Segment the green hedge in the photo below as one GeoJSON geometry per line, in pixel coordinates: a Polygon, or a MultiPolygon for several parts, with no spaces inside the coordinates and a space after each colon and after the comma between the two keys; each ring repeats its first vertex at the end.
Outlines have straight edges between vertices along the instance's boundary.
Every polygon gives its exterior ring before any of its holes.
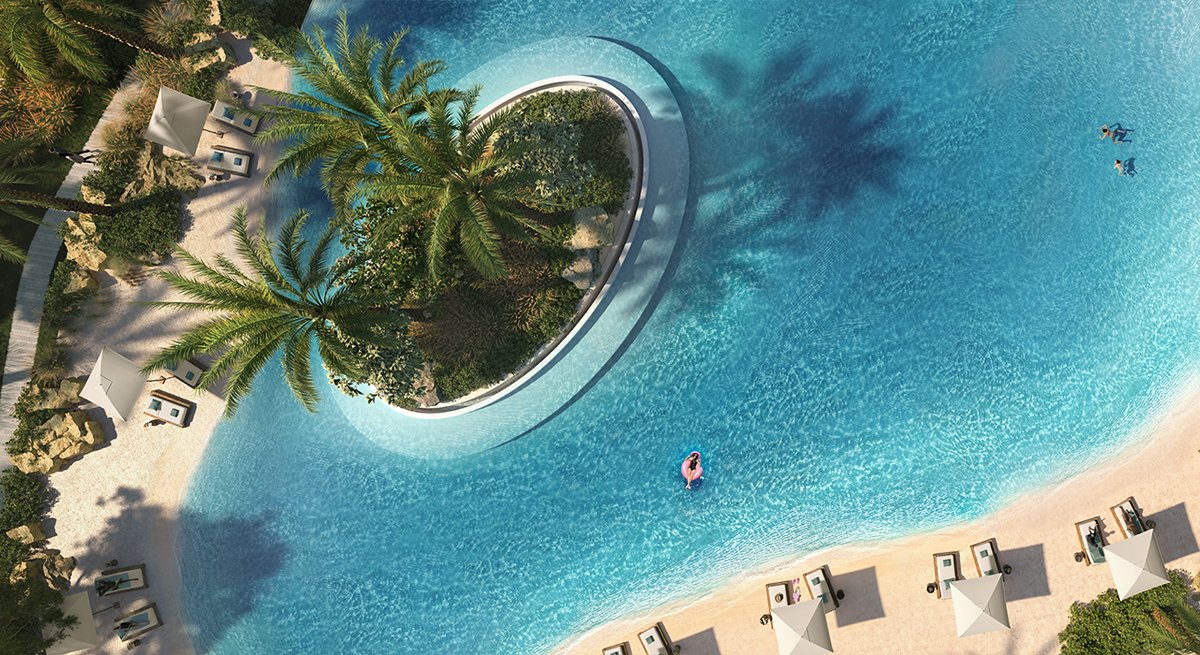
{"type": "Polygon", "coordinates": [[[288,52],[294,48],[311,0],[219,0],[223,25],[232,31],[253,37],[265,37],[288,52]]]}
{"type": "Polygon", "coordinates": [[[1094,654],[1119,655],[1167,654],[1183,651],[1200,652],[1200,613],[1187,601],[1191,591],[1191,580],[1184,571],[1169,571],[1169,584],[1145,591],[1120,601],[1115,589],[1110,589],[1089,603],[1075,602],[1069,610],[1069,623],[1059,635],[1062,655],[1090,655],[1094,654]]]}
{"type": "Polygon", "coordinates": [[[516,167],[531,168],[542,177],[536,188],[544,201],[561,211],[600,205],[611,214],[623,206],[632,172],[628,158],[621,146],[625,130],[623,121],[614,111],[604,95],[597,91],[579,90],[541,93],[523,99],[513,106],[500,140],[527,144],[534,149],[518,160],[516,167]]]}
{"type": "Polygon", "coordinates": [[[181,195],[179,191],[169,188],[158,188],[146,195],[127,202],[111,218],[97,217],[95,221],[98,233],[101,237],[100,249],[109,255],[137,262],[154,261],[172,251],[181,236],[180,213],[181,195]]]}

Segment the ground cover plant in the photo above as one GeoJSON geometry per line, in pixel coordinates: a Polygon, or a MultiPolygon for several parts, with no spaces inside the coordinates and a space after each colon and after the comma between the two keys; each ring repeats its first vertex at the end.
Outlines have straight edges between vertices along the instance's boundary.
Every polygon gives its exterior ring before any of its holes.
{"type": "Polygon", "coordinates": [[[1193,652],[1200,651],[1200,613],[1192,600],[1191,577],[1185,572],[1176,570],[1169,573],[1170,583],[1135,595],[1120,601],[1115,589],[1110,589],[1091,601],[1074,603],[1069,612],[1069,623],[1059,635],[1063,655],[1090,655],[1096,653],[1115,655],[1166,655],[1184,651],[1193,652]]]}

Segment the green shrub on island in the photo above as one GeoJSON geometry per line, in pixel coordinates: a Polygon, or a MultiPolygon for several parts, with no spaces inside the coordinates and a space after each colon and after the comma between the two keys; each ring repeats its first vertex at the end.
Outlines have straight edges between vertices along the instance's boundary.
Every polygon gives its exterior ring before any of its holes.
{"type": "Polygon", "coordinates": [[[511,143],[524,144],[532,149],[514,162],[513,167],[535,171],[540,176],[535,188],[543,202],[559,211],[598,206],[611,213],[623,207],[632,173],[628,157],[621,145],[625,137],[625,124],[603,94],[595,90],[548,91],[527,97],[514,104],[497,146],[503,147],[511,143]]]}
{"type": "Polygon", "coordinates": [[[310,0],[219,0],[223,26],[231,31],[254,38],[256,47],[262,47],[258,42],[263,36],[289,53],[296,46],[300,33],[300,29],[308,10],[310,0]]]}
{"type": "Polygon", "coordinates": [[[45,485],[41,478],[29,475],[10,467],[0,472],[0,574],[7,579],[7,573],[18,563],[26,558],[30,551],[29,547],[4,536],[5,532],[22,525],[39,521],[45,516],[45,485]]]}
{"type": "Polygon", "coordinates": [[[381,398],[384,402],[400,407],[411,408],[417,406],[412,397],[415,381],[423,365],[423,361],[408,332],[407,319],[398,316],[395,327],[377,342],[367,342],[338,332],[337,340],[356,361],[362,375],[357,379],[329,372],[330,380],[337,388],[350,397],[363,396],[369,403],[381,398]]]}
{"type": "Polygon", "coordinates": [[[1069,624],[1059,635],[1062,655],[1092,655],[1099,652],[1108,655],[1132,655],[1177,653],[1183,649],[1200,652],[1200,613],[1190,602],[1191,580],[1186,572],[1176,570],[1169,572],[1170,583],[1120,600],[1115,589],[1110,589],[1089,603],[1075,602],[1069,610],[1069,624]]]}
{"type": "Polygon", "coordinates": [[[88,289],[69,291],[72,279],[82,272],[76,263],[63,259],[55,265],[46,293],[33,363],[33,380],[38,381],[49,378],[55,380],[64,374],[66,367],[66,355],[59,345],[59,334],[65,322],[91,295],[92,291],[88,289]]]}
{"type": "Polygon", "coordinates": [[[35,576],[26,576],[11,583],[8,574],[0,575],[0,653],[22,655],[44,653],[49,646],[63,639],[68,629],[77,624],[81,617],[65,616],[62,607],[63,595],[49,587],[35,576]]]}
{"type": "Polygon", "coordinates": [[[181,195],[178,190],[162,186],[144,196],[127,202],[110,218],[99,219],[95,221],[97,232],[101,238],[100,247],[106,254],[134,262],[155,263],[173,250],[180,237],[181,227],[181,195]]]}

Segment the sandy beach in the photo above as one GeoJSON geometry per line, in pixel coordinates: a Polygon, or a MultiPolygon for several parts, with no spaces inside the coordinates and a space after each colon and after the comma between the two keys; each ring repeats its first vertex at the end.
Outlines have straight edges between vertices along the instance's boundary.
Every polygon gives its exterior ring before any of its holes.
{"type": "Polygon", "coordinates": [[[1069,606],[1076,600],[1089,600],[1114,585],[1107,565],[1088,566],[1074,561],[1073,554],[1080,550],[1073,523],[1100,515],[1108,544],[1122,538],[1108,508],[1132,494],[1148,519],[1155,520],[1159,546],[1168,568],[1200,572],[1200,553],[1195,530],[1200,517],[1200,463],[1200,383],[1194,384],[1127,449],[1101,466],[1057,485],[1029,492],[1005,508],[976,521],[888,542],[848,546],[739,577],[711,594],[662,607],[636,617],[606,625],[556,650],[562,655],[594,655],[606,646],[628,641],[635,655],[644,655],[636,634],[659,619],[685,655],[767,655],[778,653],[772,628],[758,623],[768,607],[764,584],[796,578],[825,563],[831,569],[833,587],[846,591],[841,607],[828,617],[835,652],[859,654],[940,653],[951,654],[1050,654],[1059,652],[1057,635],[1066,624],[1069,606]],[[977,576],[969,546],[992,536],[996,540],[1001,562],[1010,565],[1014,572],[1004,580],[1012,631],[996,632],[960,639],[956,637],[952,604],[927,593],[925,588],[934,578],[932,554],[958,550],[964,577],[977,576]]]}
{"type": "MultiPolygon", "coordinates": [[[[220,397],[210,392],[197,392],[175,379],[157,383],[153,375],[143,394],[158,388],[194,401],[197,405],[188,428],[170,426],[146,427],[138,416],[118,425],[103,417],[111,442],[49,477],[55,500],[50,512],[48,546],[78,559],[70,591],[90,590],[94,611],[119,603],[120,607],[98,612],[95,619],[102,642],[96,653],[127,652],[112,630],[112,618],[154,602],[164,626],[146,634],[138,651],[182,655],[193,652],[185,627],[176,543],[180,526],[180,506],[189,481],[225,408],[220,397]],[[96,575],[114,558],[123,566],[145,564],[148,589],[99,599],[93,587],[96,575]]],[[[109,279],[69,327],[65,336],[73,375],[89,374],[101,346],[105,345],[140,364],[200,318],[141,304],[174,296],[168,286],[147,269],[141,275],[124,276],[140,283],[109,279]]],[[[207,183],[185,205],[182,247],[209,262],[217,253],[234,254],[231,218],[235,206],[245,205],[254,230],[265,213],[274,212],[269,190],[261,184],[275,157],[278,147],[253,144],[251,136],[226,127],[224,137],[204,132],[194,161],[205,175],[203,159],[217,143],[258,153],[252,176],[207,183]]],[[[279,63],[255,58],[247,62],[248,48],[239,47],[240,64],[228,76],[238,85],[286,89],[290,82],[289,70],[279,63]]],[[[95,407],[89,412],[99,419],[104,413],[95,407]]]]}

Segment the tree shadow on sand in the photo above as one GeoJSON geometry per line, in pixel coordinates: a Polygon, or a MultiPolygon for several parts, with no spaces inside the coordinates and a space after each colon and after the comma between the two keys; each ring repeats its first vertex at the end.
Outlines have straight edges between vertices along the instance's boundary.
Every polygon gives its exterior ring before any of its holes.
{"type": "MultiPolygon", "coordinates": [[[[97,624],[103,629],[114,616],[148,603],[155,603],[163,626],[142,636],[139,653],[171,653],[180,645],[184,630],[192,635],[191,640],[196,653],[208,652],[226,632],[252,611],[265,583],[283,568],[287,553],[282,542],[272,532],[273,517],[268,511],[254,518],[204,516],[185,510],[178,514],[159,505],[147,503],[141,490],[121,487],[111,497],[99,499],[96,504],[107,512],[115,504],[119,509],[80,551],[69,553],[77,558],[77,586],[91,590],[97,610],[119,601],[120,608],[98,613],[97,624]],[[189,537],[201,543],[188,549],[193,553],[240,553],[239,558],[194,556],[187,561],[187,581],[203,580],[203,634],[196,631],[200,626],[187,625],[180,596],[169,590],[183,589],[176,557],[163,557],[155,553],[179,552],[172,539],[186,528],[189,537]],[[94,582],[99,573],[113,560],[118,560],[121,567],[145,563],[148,586],[143,590],[95,599],[94,582]]],[[[102,639],[115,639],[110,631],[101,629],[102,639]]],[[[189,596],[195,598],[196,588],[189,589],[189,596]]]]}
{"type": "Polygon", "coordinates": [[[759,270],[764,257],[790,261],[814,246],[810,241],[814,228],[835,210],[848,207],[870,192],[895,193],[897,174],[905,159],[897,134],[898,102],[880,98],[864,83],[849,84],[835,76],[835,61],[815,59],[800,47],[772,55],[754,67],[717,52],[700,56],[700,68],[707,74],[708,89],[691,94],[701,142],[691,144],[698,169],[692,180],[706,215],[704,229],[687,235],[687,255],[679,273],[686,283],[675,289],[670,303],[674,310],[715,309],[738,289],[755,288],[766,282],[759,270]]]}

